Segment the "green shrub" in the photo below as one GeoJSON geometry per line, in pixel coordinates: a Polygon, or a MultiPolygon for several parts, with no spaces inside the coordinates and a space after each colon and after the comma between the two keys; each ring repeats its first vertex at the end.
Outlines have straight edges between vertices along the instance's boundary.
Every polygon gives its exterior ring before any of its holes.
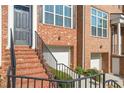
{"type": "Polygon", "coordinates": [[[87,69],[86,71],[86,75],[89,76],[94,76],[92,75],[100,74],[100,72],[98,70],[94,69],[87,69]]]}
{"type": "Polygon", "coordinates": [[[77,74],[81,75],[84,74],[85,70],[80,66],[79,66],[74,70],[78,73],[77,74]]]}
{"type": "MultiPolygon", "coordinates": [[[[87,69],[85,73],[85,76],[92,76],[100,74],[100,72],[98,70],[94,69],[87,69]]],[[[99,79],[99,76],[97,76],[93,78],[95,80],[99,82],[99,80],[101,81],[101,76],[100,79],[99,79]]]]}

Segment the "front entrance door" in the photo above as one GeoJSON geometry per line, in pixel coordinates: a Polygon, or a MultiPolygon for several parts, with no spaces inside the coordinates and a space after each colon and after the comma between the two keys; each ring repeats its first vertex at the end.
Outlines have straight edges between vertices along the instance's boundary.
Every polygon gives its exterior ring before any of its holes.
{"type": "Polygon", "coordinates": [[[31,28],[31,24],[32,26],[31,21],[31,6],[25,6],[19,5],[15,5],[14,8],[14,40],[16,45],[31,45],[31,31],[32,33],[31,28]]]}

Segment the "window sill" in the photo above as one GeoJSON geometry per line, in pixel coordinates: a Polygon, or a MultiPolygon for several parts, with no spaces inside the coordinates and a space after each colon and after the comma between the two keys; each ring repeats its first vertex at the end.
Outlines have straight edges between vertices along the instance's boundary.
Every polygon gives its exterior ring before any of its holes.
{"type": "Polygon", "coordinates": [[[39,23],[41,24],[49,26],[53,26],[54,27],[67,29],[71,29],[71,30],[75,28],[65,27],[52,24],[43,23],[39,23]]]}
{"type": "Polygon", "coordinates": [[[102,39],[108,39],[108,37],[102,37],[98,36],[90,35],[92,37],[102,39]]]}

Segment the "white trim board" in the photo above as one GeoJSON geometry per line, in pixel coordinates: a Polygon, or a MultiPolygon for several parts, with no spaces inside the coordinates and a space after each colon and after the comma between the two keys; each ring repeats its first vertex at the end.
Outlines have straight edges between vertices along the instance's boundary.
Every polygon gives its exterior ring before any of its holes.
{"type": "Polygon", "coordinates": [[[13,30],[14,26],[14,15],[13,17],[14,13],[14,6],[13,5],[9,5],[8,8],[8,42],[7,49],[11,48],[10,47],[10,37],[11,39],[10,34],[10,30],[11,28],[13,32],[14,28],[13,30]]]}
{"type": "Polygon", "coordinates": [[[0,4],[0,67],[2,63],[2,9],[0,4]]]}
{"type": "Polygon", "coordinates": [[[32,21],[33,31],[32,29],[33,33],[33,37],[31,38],[33,38],[32,41],[33,39],[32,44],[33,42],[32,47],[34,50],[36,45],[35,44],[35,31],[37,31],[37,5],[33,5],[33,11],[32,9],[33,13],[32,12],[33,16],[32,15],[33,19],[32,21]]]}

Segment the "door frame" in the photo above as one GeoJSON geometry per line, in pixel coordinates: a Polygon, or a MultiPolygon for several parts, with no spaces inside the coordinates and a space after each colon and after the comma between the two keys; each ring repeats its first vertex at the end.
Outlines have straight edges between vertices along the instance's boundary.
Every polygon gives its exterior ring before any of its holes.
{"type": "MultiPolygon", "coordinates": [[[[14,36],[14,9],[14,5],[8,5],[8,38],[7,47],[5,48],[9,49],[10,47],[10,37],[11,39],[10,34],[10,29],[12,29],[12,33],[13,33],[12,35],[14,36]]],[[[32,44],[31,46],[34,50],[35,48],[35,31],[37,31],[37,5],[32,5],[32,44]]]]}

